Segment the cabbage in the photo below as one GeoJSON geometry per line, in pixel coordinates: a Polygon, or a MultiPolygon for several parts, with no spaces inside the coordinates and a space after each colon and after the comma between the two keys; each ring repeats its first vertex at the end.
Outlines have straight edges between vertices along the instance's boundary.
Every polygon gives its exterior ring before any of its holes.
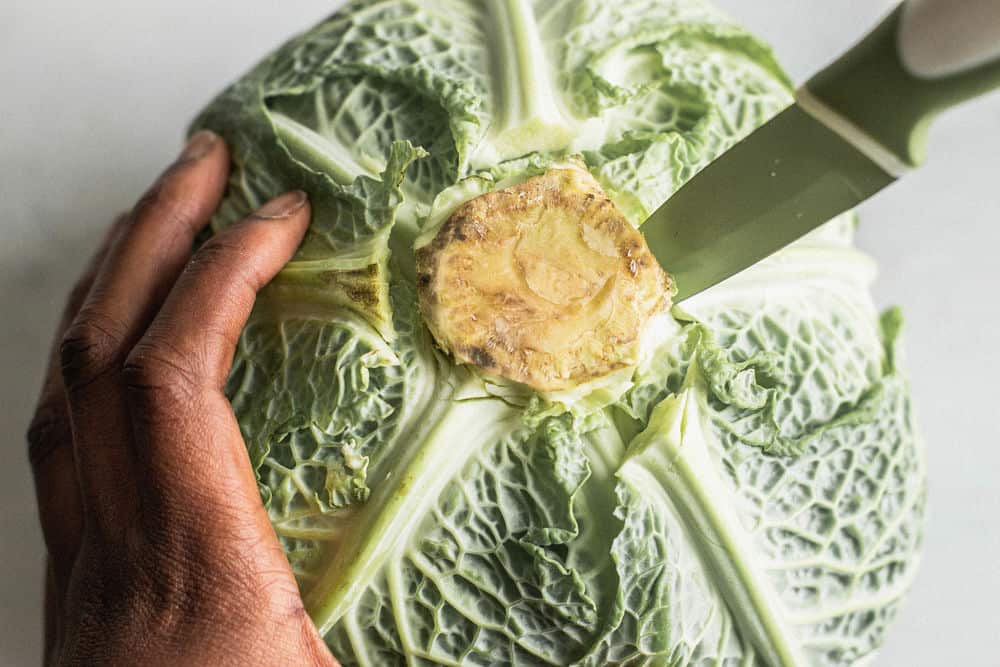
{"type": "Polygon", "coordinates": [[[868,293],[875,266],[852,245],[854,217],[844,216],[740,275],[653,319],[639,355],[623,370],[581,387],[547,394],[459,362],[436,342],[421,315],[415,252],[461,204],[568,163],[582,164],[629,222],[637,225],[704,165],[792,101],[790,85],[768,48],[702,0],[411,0],[369,0],[353,3],[283,46],[220,95],[193,124],[220,132],[232,150],[234,170],[212,229],[222,229],[281,191],[304,188],[313,202],[313,223],[296,257],[261,295],[239,345],[227,389],[240,423],[271,519],[298,580],[307,609],[332,651],[344,665],[856,665],[870,662],[915,575],[925,498],[925,465],[900,364],[900,314],[878,314],[868,293]]]}

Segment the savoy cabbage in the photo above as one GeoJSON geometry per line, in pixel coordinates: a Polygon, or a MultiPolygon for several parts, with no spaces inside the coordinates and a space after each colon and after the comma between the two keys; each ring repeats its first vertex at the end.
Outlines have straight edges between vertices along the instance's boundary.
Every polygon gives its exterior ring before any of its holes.
{"type": "Polygon", "coordinates": [[[243,334],[228,386],[273,524],[297,576],[308,611],[336,656],[344,665],[858,665],[871,661],[916,571],[925,493],[925,467],[899,359],[899,314],[878,315],[869,294],[874,264],[852,246],[853,218],[841,218],[735,278],[676,306],[656,321],[641,359],[605,386],[551,396],[483,375],[441,351],[420,314],[414,247],[460,203],[572,160],[581,162],[628,220],[637,225],[709,161],[791,102],[791,85],[766,47],[702,0],[365,0],[350,3],[314,28],[288,42],[219,96],[194,123],[222,133],[232,150],[234,167],[226,199],[212,223],[218,231],[280,191],[305,188],[313,204],[313,223],[297,256],[263,293],[243,334]]]}

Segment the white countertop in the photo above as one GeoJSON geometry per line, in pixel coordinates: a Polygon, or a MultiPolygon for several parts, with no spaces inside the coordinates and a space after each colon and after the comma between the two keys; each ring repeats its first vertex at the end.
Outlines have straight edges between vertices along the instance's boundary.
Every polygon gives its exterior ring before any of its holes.
{"type": "MultiPolygon", "coordinates": [[[[215,92],[292,33],[331,13],[336,1],[297,0],[292,10],[264,0],[179,0],[59,2],[54,0],[7,0],[0,5],[0,428],[11,458],[0,469],[0,665],[37,665],[41,638],[41,589],[43,556],[23,435],[36,394],[50,336],[66,290],[113,214],[128,207],[175,151],[188,120],[215,92]]],[[[981,665],[997,663],[996,634],[1000,626],[1000,392],[1000,258],[1000,94],[946,116],[933,130],[930,164],[862,207],[861,245],[880,261],[882,276],[876,287],[879,303],[903,305],[908,318],[909,363],[930,461],[930,503],[923,568],[877,664],[893,666],[981,665]]],[[[716,0],[772,42],[798,82],[863,35],[890,6],[882,0],[716,0]]]]}

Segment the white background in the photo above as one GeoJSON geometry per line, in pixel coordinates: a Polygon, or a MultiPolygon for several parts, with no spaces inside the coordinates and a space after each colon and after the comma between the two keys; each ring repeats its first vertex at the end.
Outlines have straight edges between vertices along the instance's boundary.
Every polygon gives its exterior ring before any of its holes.
{"type": "MultiPolygon", "coordinates": [[[[0,5],[0,434],[8,451],[0,467],[0,665],[37,665],[40,648],[40,591],[43,556],[23,435],[39,382],[48,340],[66,290],[112,215],[128,207],[177,149],[186,123],[214,93],[291,34],[327,15],[335,1],[298,0],[294,3],[190,0],[56,2],[52,0],[4,0],[0,5]]],[[[1000,340],[1000,280],[1000,96],[996,95],[947,116],[933,130],[930,164],[864,206],[861,244],[881,261],[882,276],[875,289],[880,304],[902,304],[908,316],[910,366],[929,451],[931,483],[925,559],[914,590],[892,631],[879,664],[907,667],[998,664],[997,640],[1000,629],[1000,392],[1000,340]]],[[[869,28],[890,6],[886,0],[717,0],[772,43],[797,82],[817,70],[869,28]]]]}

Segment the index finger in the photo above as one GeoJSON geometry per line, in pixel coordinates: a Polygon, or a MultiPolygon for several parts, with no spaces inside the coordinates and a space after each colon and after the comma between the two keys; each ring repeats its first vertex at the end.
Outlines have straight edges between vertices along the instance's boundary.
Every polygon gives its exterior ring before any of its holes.
{"type": "Polygon", "coordinates": [[[310,213],[304,193],[298,192],[272,200],[251,217],[227,229],[207,242],[191,259],[156,318],[125,363],[125,377],[133,425],[141,484],[154,503],[204,506],[205,494],[223,494],[227,506],[244,508],[257,519],[266,521],[240,430],[223,390],[240,334],[252,310],[258,292],[291,259],[309,223],[310,213]]]}
{"type": "Polygon", "coordinates": [[[189,258],[195,236],[208,223],[224,191],[229,171],[228,151],[219,136],[202,131],[191,138],[181,154],[139,201],[129,216],[129,224],[110,248],[85,300],[62,341],[60,357],[72,425],[75,461],[86,526],[101,532],[107,539],[117,539],[137,510],[130,422],[120,373],[124,359],[151,322],[189,258]]]}

